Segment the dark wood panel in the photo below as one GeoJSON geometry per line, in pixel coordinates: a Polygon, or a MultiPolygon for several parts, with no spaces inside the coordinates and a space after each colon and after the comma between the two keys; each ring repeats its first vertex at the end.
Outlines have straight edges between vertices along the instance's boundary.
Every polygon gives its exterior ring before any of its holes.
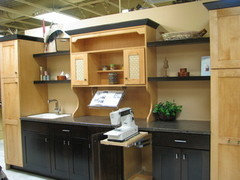
{"type": "Polygon", "coordinates": [[[180,180],[181,178],[181,160],[180,158],[181,154],[181,150],[176,148],[172,148],[156,146],[153,146],[153,179],[156,180],[180,180]]]}
{"type": "Polygon", "coordinates": [[[182,180],[209,180],[210,178],[210,162],[209,151],[196,150],[184,149],[182,151],[182,180]]]}
{"type": "Polygon", "coordinates": [[[30,122],[25,122],[23,121],[21,125],[22,125],[22,130],[25,131],[29,131],[38,133],[47,134],[45,135],[49,134],[49,127],[47,123],[30,122]]]}
{"type": "Polygon", "coordinates": [[[148,77],[148,81],[151,81],[149,82],[154,81],[208,81],[210,80],[210,76],[190,76],[188,77],[148,77]]]}
{"type": "Polygon", "coordinates": [[[23,150],[24,164],[24,168],[32,172],[34,172],[46,175],[50,175],[51,173],[51,169],[50,150],[50,139],[48,135],[46,135],[40,134],[35,132],[23,131],[23,150]]]}
{"type": "Polygon", "coordinates": [[[33,54],[33,56],[34,58],[43,57],[57,56],[64,55],[70,55],[70,51],[60,51],[56,52],[46,53],[33,54]]]}
{"type": "Polygon", "coordinates": [[[192,44],[208,43],[210,42],[210,38],[208,37],[204,37],[202,38],[186,39],[180,40],[176,40],[162,41],[148,42],[147,45],[149,47],[167,46],[174,45],[192,44]]]}
{"type": "Polygon", "coordinates": [[[77,140],[71,139],[71,140],[69,145],[71,149],[70,154],[69,165],[70,175],[70,179],[73,180],[89,180],[89,144],[88,140],[77,140]]]}

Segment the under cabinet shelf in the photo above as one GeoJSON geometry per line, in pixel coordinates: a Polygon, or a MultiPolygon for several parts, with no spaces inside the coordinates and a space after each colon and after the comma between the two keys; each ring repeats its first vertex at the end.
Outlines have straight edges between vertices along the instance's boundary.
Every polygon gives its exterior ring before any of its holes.
{"type": "Polygon", "coordinates": [[[98,70],[97,73],[114,73],[117,72],[115,73],[119,72],[123,72],[123,70],[98,70]]]}
{"type": "Polygon", "coordinates": [[[148,42],[147,45],[149,47],[167,46],[176,45],[191,44],[195,44],[208,43],[210,42],[210,38],[208,37],[205,37],[201,38],[188,39],[180,40],[176,40],[162,41],[148,42]]]}
{"type": "Polygon", "coordinates": [[[148,81],[151,81],[149,82],[154,81],[208,81],[210,80],[210,76],[190,76],[188,77],[148,77],[148,81]]]}
{"type": "Polygon", "coordinates": [[[70,55],[70,51],[57,51],[59,52],[55,52],[45,53],[33,54],[33,57],[36,58],[42,57],[57,56],[66,55],[70,55]]]}
{"type": "Polygon", "coordinates": [[[50,80],[46,81],[35,81],[32,83],[37,84],[51,84],[64,83],[71,83],[71,80],[50,80]]]}

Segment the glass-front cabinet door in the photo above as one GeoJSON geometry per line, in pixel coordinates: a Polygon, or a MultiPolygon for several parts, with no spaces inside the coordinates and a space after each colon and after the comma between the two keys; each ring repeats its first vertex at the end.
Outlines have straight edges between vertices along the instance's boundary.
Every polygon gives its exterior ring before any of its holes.
{"type": "Polygon", "coordinates": [[[124,50],[124,83],[127,84],[145,84],[145,72],[144,63],[145,65],[144,58],[144,48],[140,48],[138,49],[134,49],[124,50]]]}
{"type": "Polygon", "coordinates": [[[78,53],[80,54],[75,54],[71,55],[71,68],[72,80],[72,84],[73,86],[80,85],[88,85],[88,65],[87,61],[88,57],[88,54],[84,53],[78,53]]]}

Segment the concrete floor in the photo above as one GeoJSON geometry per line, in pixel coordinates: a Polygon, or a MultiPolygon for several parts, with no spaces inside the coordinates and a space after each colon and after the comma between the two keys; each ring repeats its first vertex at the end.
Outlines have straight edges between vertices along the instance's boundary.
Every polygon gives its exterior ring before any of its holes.
{"type": "Polygon", "coordinates": [[[20,171],[16,170],[6,170],[4,160],[4,153],[3,140],[0,140],[0,165],[2,166],[3,170],[3,171],[7,176],[9,180],[54,180],[49,178],[48,178],[40,176],[35,175],[33,174],[20,171]]]}

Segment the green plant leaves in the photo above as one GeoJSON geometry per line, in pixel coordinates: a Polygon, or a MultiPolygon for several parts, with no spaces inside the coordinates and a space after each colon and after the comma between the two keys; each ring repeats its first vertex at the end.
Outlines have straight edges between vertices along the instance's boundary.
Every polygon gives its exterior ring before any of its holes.
{"type": "Polygon", "coordinates": [[[182,111],[182,106],[180,105],[176,105],[176,103],[175,102],[171,102],[167,101],[164,103],[160,102],[159,104],[156,104],[153,110],[153,113],[158,113],[168,117],[172,116],[176,116],[176,114],[182,111]]]}

